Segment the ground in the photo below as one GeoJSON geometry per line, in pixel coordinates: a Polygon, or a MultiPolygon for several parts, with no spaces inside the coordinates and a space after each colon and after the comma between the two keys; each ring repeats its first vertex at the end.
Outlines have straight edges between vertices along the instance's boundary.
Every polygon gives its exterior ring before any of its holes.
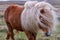
{"type": "MultiPolygon", "coordinates": [[[[51,34],[53,35],[49,37],[45,37],[42,33],[41,35],[41,32],[38,32],[37,39],[38,40],[60,40],[60,22],[59,25],[57,27],[57,31],[51,34]]],[[[2,10],[2,13],[1,11],[0,13],[0,40],[5,40],[7,34],[6,29],[7,27],[4,21],[3,16],[3,12],[2,14],[3,10],[2,10]]],[[[18,33],[14,30],[15,39],[18,40],[27,40],[27,38],[24,32],[20,32],[18,33]]],[[[5,4],[3,7],[3,5],[1,6],[0,7],[0,12],[1,10],[2,9],[4,9],[4,7],[6,8],[5,4]]],[[[11,40],[11,39],[10,38],[10,40],[11,40]]]]}
{"type": "MultiPolygon", "coordinates": [[[[56,32],[52,33],[52,36],[48,37],[43,36],[43,34],[39,33],[38,32],[37,39],[38,40],[60,40],[60,33],[59,29],[60,31],[60,26],[58,27],[56,32]]],[[[0,40],[5,40],[7,32],[6,31],[7,26],[6,25],[3,18],[3,15],[0,15],[0,40]]],[[[16,36],[14,36],[16,40],[27,40],[27,38],[24,32],[21,32],[17,33],[14,29],[14,35],[16,36]]],[[[11,39],[10,38],[10,40],[11,40],[11,39]]]]}

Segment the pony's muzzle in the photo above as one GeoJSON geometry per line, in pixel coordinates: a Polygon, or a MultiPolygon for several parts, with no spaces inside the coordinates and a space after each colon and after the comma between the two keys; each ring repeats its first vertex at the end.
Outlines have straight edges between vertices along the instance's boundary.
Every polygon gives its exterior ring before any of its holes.
{"type": "Polygon", "coordinates": [[[52,33],[45,33],[45,37],[46,35],[47,37],[52,35],[50,34],[52,33]]]}
{"type": "Polygon", "coordinates": [[[46,37],[51,36],[51,31],[49,29],[48,32],[45,33],[45,36],[48,36],[46,37]]]}

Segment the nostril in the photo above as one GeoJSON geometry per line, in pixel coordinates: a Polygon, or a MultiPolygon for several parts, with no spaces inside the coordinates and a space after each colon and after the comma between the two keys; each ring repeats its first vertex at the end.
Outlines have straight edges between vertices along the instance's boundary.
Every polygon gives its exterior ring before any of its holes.
{"type": "Polygon", "coordinates": [[[50,33],[45,33],[45,34],[47,37],[51,35],[50,33]]]}

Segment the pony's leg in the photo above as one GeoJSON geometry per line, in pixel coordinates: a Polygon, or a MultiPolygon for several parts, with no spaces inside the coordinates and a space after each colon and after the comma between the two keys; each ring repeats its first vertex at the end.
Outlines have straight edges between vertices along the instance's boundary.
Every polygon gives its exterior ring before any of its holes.
{"type": "Polygon", "coordinates": [[[10,24],[11,23],[6,22],[8,27],[7,34],[6,40],[9,40],[10,36],[12,40],[14,40],[14,35],[12,27],[10,24]]]}
{"type": "Polygon", "coordinates": [[[36,40],[36,37],[37,33],[25,32],[28,38],[28,40],[36,40]]]}

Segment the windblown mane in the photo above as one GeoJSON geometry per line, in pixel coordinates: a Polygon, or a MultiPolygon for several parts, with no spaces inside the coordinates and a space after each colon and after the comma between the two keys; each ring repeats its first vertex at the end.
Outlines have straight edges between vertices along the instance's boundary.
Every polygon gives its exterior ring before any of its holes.
{"type": "Polygon", "coordinates": [[[37,3],[39,2],[37,1],[27,1],[24,5],[25,8],[31,8],[37,3]]]}
{"type": "Polygon", "coordinates": [[[39,28],[38,24],[39,22],[40,26],[47,28],[49,27],[46,25],[47,23],[49,26],[53,28],[54,27],[56,23],[56,19],[55,10],[54,12],[55,8],[53,6],[48,3],[44,2],[26,2],[24,6],[25,6],[25,8],[23,12],[22,11],[21,19],[22,25],[25,30],[28,30],[32,32],[38,32],[39,28]],[[41,8],[43,4],[44,6],[44,7],[49,9],[50,7],[52,10],[53,11],[49,14],[51,15],[50,18],[47,17],[41,13],[40,12],[40,6],[41,8]],[[43,23],[41,21],[43,20],[38,17],[42,16],[45,20],[45,22],[44,20],[45,24],[43,23]],[[47,21],[47,22],[46,23],[46,21],[47,21]],[[53,27],[52,27],[52,26],[53,26],[53,27]]]}
{"type": "Polygon", "coordinates": [[[34,10],[32,10],[34,7],[36,3],[39,3],[36,1],[28,1],[30,2],[26,2],[24,6],[25,8],[22,13],[21,17],[22,27],[23,28],[26,30],[32,31],[33,32],[37,32],[35,31],[39,28],[35,27],[37,26],[36,23],[36,22],[34,18],[34,14],[31,12],[34,10]],[[36,28],[37,28],[37,29],[36,30],[36,28]]]}
{"type": "MultiPolygon", "coordinates": [[[[38,18],[38,22],[42,27],[45,27],[48,28],[48,26],[46,24],[47,23],[51,27],[52,31],[56,30],[56,25],[57,25],[57,15],[56,15],[56,11],[55,10],[57,9],[50,4],[46,2],[43,1],[43,2],[40,2],[35,5],[35,9],[34,9],[35,10],[34,13],[36,13],[39,14],[38,17],[41,16],[43,17],[41,19],[38,18]],[[48,9],[48,11],[47,12],[50,11],[50,13],[49,13],[51,16],[50,17],[47,17],[41,13],[40,11],[41,8],[45,8],[45,9],[48,9]],[[47,21],[45,24],[41,22],[43,18],[47,21]],[[51,11],[50,11],[51,10],[51,11]]],[[[44,10],[44,9],[43,9],[44,10]]]]}

